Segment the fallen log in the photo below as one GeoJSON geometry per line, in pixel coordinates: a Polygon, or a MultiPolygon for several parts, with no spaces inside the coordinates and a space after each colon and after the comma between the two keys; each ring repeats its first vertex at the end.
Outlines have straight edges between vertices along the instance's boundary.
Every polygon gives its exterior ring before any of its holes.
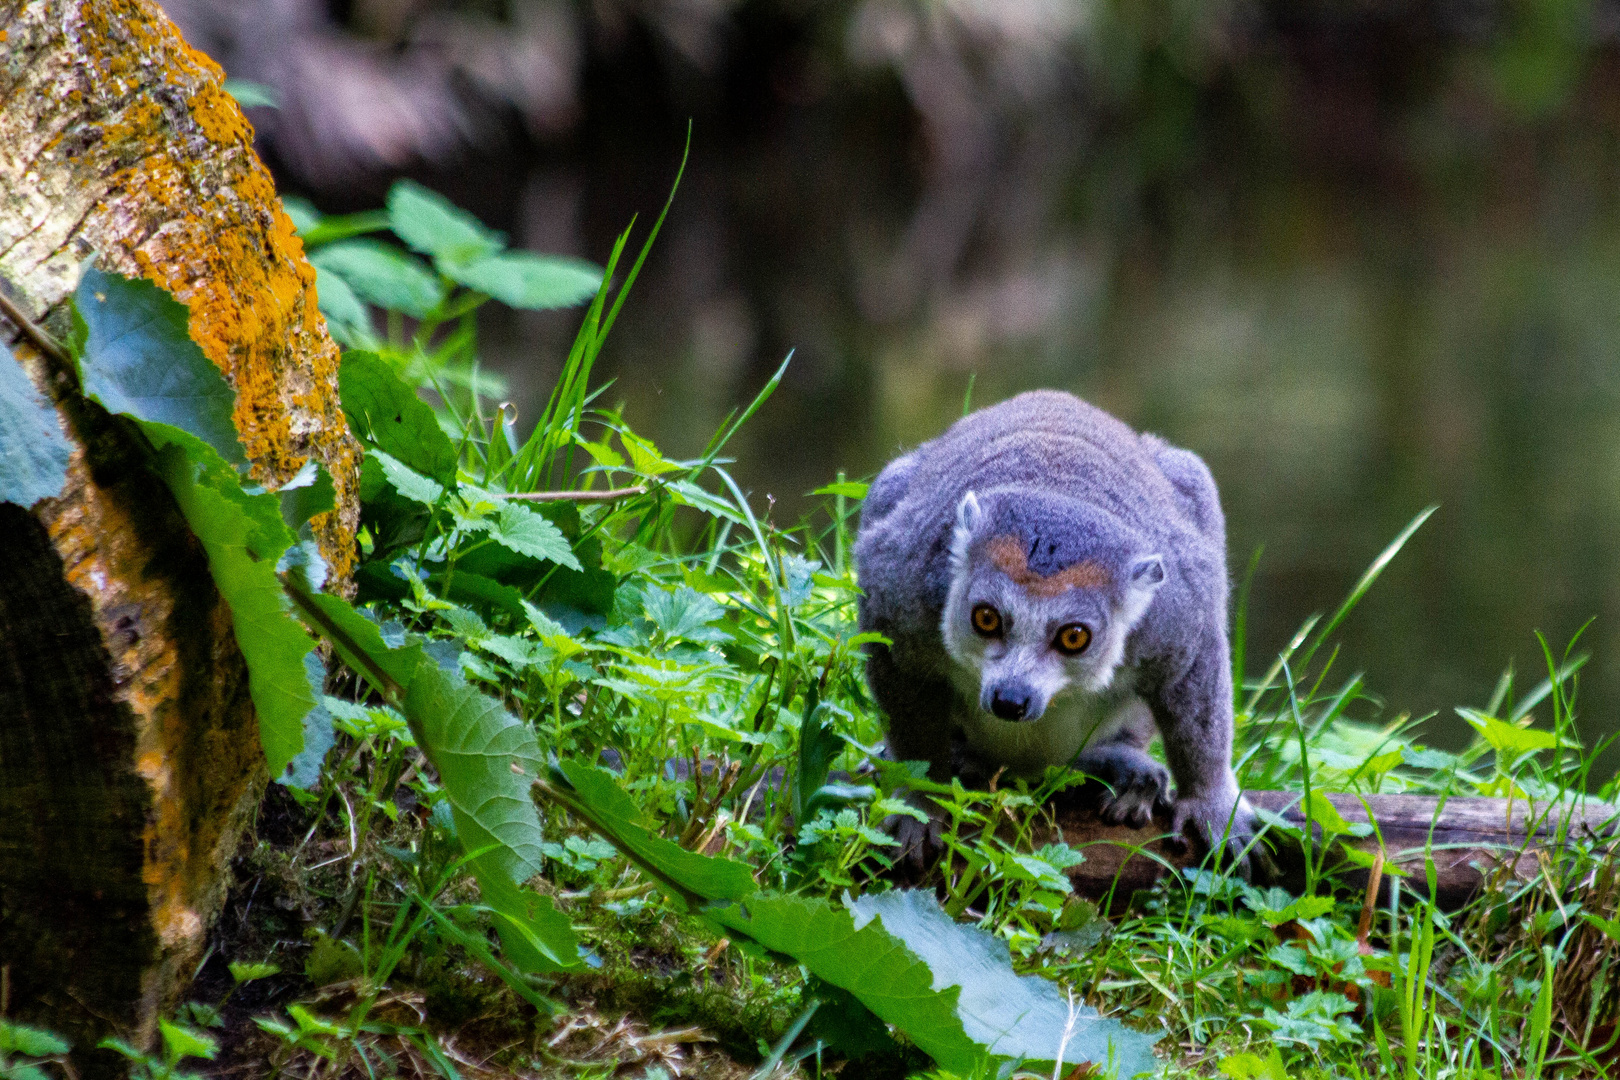
{"type": "MultiPolygon", "coordinates": [[[[1541,857],[1552,848],[1576,840],[1599,842],[1611,853],[1620,842],[1620,807],[1594,801],[1532,804],[1522,799],[1448,797],[1396,794],[1362,796],[1335,794],[1325,797],[1350,825],[1376,823],[1376,831],[1362,838],[1345,834],[1332,842],[1374,855],[1382,847],[1387,864],[1405,872],[1410,887],[1427,896],[1425,858],[1433,857],[1436,873],[1436,899],[1446,909],[1460,908],[1492,878],[1528,880],[1539,870],[1541,857]]],[[[1166,875],[1203,863],[1206,852],[1192,840],[1171,834],[1167,815],[1142,828],[1107,824],[1098,818],[1093,799],[1082,789],[1061,793],[1053,803],[1061,839],[1086,855],[1086,861],[1067,872],[1077,893],[1119,910],[1137,890],[1149,888],[1166,875]]],[[[1295,840],[1271,829],[1265,839],[1274,868],[1257,868],[1256,881],[1298,891],[1305,883],[1303,847],[1295,840]]],[[[1245,794],[1255,809],[1274,813],[1302,831],[1305,823],[1299,792],[1251,791],[1245,794]]],[[[1329,851],[1326,865],[1348,889],[1366,889],[1367,870],[1349,865],[1343,855],[1329,851]]],[[[1380,891],[1386,899],[1392,878],[1387,873],[1380,891]]],[[[1322,831],[1312,829],[1319,843],[1322,831]]]]}

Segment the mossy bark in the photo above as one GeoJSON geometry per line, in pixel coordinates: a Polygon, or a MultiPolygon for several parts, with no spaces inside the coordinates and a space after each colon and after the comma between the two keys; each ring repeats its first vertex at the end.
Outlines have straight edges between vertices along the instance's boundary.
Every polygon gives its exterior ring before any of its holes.
{"type": "MultiPolygon", "coordinates": [[[[0,331],[35,382],[56,399],[61,423],[77,444],[64,492],[29,509],[0,504],[0,827],[0,963],[10,967],[11,1017],[42,1022],[85,1044],[108,1032],[149,1043],[160,1011],[173,1006],[197,962],[228,882],[228,865],[265,778],[256,722],[228,611],[210,581],[205,560],[163,485],[145,471],[121,429],[67,392],[68,379],[1,318],[0,331]]],[[[315,524],[337,588],[346,588],[352,568],[359,452],[343,421],[336,388],[338,353],[316,308],[314,274],[252,146],[252,130],[222,85],[221,69],[188,46],[152,0],[0,0],[0,287],[24,311],[65,337],[66,304],[84,261],[161,284],[190,308],[192,335],[237,391],[235,420],[256,479],[272,484],[289,478],[312,455],[326,464],[337,489],[337,509],[315,524]]]]}

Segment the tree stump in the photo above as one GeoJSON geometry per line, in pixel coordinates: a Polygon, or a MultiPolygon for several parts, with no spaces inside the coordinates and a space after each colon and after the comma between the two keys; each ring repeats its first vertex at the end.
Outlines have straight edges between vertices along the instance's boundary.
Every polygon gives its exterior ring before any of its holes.
{"type": "MultiPolygon", "coordinates": [[[[173,1007],[190,978],[228,884],[228,865],[265,780],[257,725],[228,610],[213,586],[204,556],[167,491],[102,412],[71,397],[63,373],[2,317],[0,331],[37,386],[52,397],[75,449],[64,491],[27,509],[0,503],[0,533],[8,556],[0,565],[0,963],[9,968],[10,1018],[43,1023],[86,1047],[108,1033],[150,1045],[159,1013],[173,1007]]],[[[234,418],[255,478],[270,485],[289,479],[312,454],[335,480],[337,509],[314,524],[337,589],[346,588],[352,568],[360,449],[347,432],[337,395],[338,353],[317,310],[313,271],[252,145],[252,132],[211,60],[190,49],[152,0],[0,0],[0,288],[22,312],[66,337],[66,300],[91,254],[102,268],[154,280],[189,306],[193,337],[237,392],[234,418]]],[[[93,1054],[79,1059],[92,1073],[114,1068],[93,1054]]]]}

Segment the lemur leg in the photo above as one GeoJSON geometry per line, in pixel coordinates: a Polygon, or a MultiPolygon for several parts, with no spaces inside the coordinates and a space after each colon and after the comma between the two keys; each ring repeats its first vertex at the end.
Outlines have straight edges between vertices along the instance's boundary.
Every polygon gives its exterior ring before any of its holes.
{"type": "MultiPolygon", "coordinates": [[[[943,783],[950,781],[953,765],[953,736],[950,719],[954,693],[946,680],[914,677],[899,671],[887,646],[877,645],[869,649],[866,674],[876,700],[887,716],[887,757],[896,761],[928,761],[928,779],[943,783]]],[[[907,803],[928,817],[926,822],[906,815],[893,815],[882,824],[900,843],[899,859],[918,872],[940,851],[943,815],[939,807],[922,793],[907,792],[907,803]]]]}
{"type": "Polygon", "coordinates": [[[1106,784],[1110,790],[1101,801],[1100,815],[1105,822],[1142,827],[1150,822],[1156,810],[1170,808],[1170,775],[1164,766],[1153,759],[1146,750],[1155,729],[1153,717],[1145,702],[1133,695],[1115,714],[1100,725],[1075,760],[1074,767],[1106,784]]]}
{"type": "Polygon", "coordinates": [[[1165,753],[1177,788],[1172,811],[1173,828],[1179,833],[1189,824],[1195,827],[1212,850],[1224,849],[1247,877],[1248,860],[1244,853],[1255,836],[1259,819],[1241,794],[1231,764],[1233,724],[1231,679],[1224,640],[1216,640],[1219,632],[1212,630],[1192,653],[1191,666],[1165,682],[1147,699],[1164,741],[1165,753]]]}

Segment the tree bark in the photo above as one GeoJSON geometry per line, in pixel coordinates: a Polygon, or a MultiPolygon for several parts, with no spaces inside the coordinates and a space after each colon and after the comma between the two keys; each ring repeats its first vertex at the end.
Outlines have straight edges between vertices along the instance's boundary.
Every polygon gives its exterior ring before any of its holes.
{"type": "MultiPolygon", "coordinates": [[[[1388,866],[1405,874],[1411,890],[1421,897],[1428,897],[1425,858],[1433,858],[1436,871],[1436,899],[1443,908],[1460,908],[1489,881],[1527,880],[1540,870],[1540,859],[1570,837],[1616,844],[1619,809],[1604,803],[1537,804],[1498,798],[1448,798],[1402,794],[1364,796],[1336,794],[1326,797],[1349,824],[1377,822],[1377,833],[1362,838],[1344,836],[1338,843],[1371,854],[1383,849],[1388,866]]],[[[1202,847],[1170,834],[1168,816],[1140,829],[1102,823],[1083,790],[1060,795],[1055,807],[1060,838],[1086,855],[1086,861],[1068,872],[1076,893],[1118,907],[1171,872],[1202,864],[1202,847]]],[[[1297,893],[1306,880],[1302,847],[1273,835],[1267,842],[1276,866],[1269,876],[1257,865],[1257,881],[1284,885],[1297,893]]],[[[1298,792],[1250,791],[1245,794],[1255,808],[1275,812],[1297,827],[1305,824],[1298,792]]],[[[1366,889],[1367,870],[1351,868],[1339,877],[1352,888],[1366,889]]],[[[1343,856],[1329,851],[1325,864],[1330,869],[1345,869],[1343,856]]],[[[1385,873],[1382,890],[1386,896],[1395,874],[1385,873]]]]}
{"type": "MultiPolygon", "coordinates": [[[[149,1045],[160,1013],[174,1005],[197,963],[228,883],[228,865],[265,779],[257,726],[227,609],[170,495],[100,410],[73,399],[65,375],[1,317],[0,332],[37,385],[51,395],[75,448],[65,491],[28,509],[0,504],[0,775],[0,963],[10,967],[11,1017],[51,1026],[83,1047],[112,1032],[149,1045]]],[[[270,485],[286,480],[313,454],[329,469],[337,492],[337,509],[314,523],[337,589],[346,589],[352,569],[359,453],[343,419],[336,388],[338,353],[316,308],[313,271],[252,147],[252,132],[211,61],[189,48],[152,0],[0,0],[0,288],[25,313],[66,337],[68,298],[84,262],[158,282],[190,308],[192,335],[237,392],[235,421],[255,478],[270,485]]],[[[112,1068],[92,1055],[81,1060],[93,1072],[112,1068]]]]}

